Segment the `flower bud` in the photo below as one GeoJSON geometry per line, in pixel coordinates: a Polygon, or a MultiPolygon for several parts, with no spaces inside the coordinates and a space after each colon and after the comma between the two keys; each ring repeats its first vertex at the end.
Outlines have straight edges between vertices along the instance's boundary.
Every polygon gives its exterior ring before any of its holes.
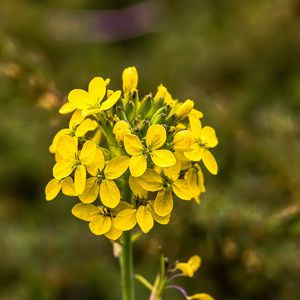
{"type": "Polygon", "coordinates": [[[129,124],[126,121],[122,120],[118,122],[114,125],[113,132],[115,136],[117,141],[123,141],[125,135],[131,133],[129,128],[129,124]]]}
{"type": "Polygon", "coordinates": [[[138,82],[138,75],[137,71],[135,67],[129,67],[124,70],[122,75],[123,85],[123,91],[126,93],[132,93],[136,90],[138,82]]]}
{"type": "Polygon", "coordinates": [[[187,116],[192,110],[194,106],[194,101],[193,101],[189,99],[187,100],[178,108],[176,112],[177,118],[183,118],[187,116]]]}

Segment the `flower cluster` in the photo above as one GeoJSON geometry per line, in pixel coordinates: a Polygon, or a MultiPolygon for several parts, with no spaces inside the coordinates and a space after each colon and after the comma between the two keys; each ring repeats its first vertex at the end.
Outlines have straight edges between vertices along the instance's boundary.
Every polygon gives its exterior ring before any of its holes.
{"type": "Polygon", "coordinates": [[[87,90],[75,89],[68,94],[68,101],[59,109],[61,114],[72,114],[68,128],[60,130],[55,136],[49,149],[55,156],[56,163],[53,168],[53,178],[47,185],[45,191],[47,201],[52,200],[61,192],[67,196],[78,197],[80,201],[72,209],[73,215],[89,223],[90,230],[97,235],[105,235],[108,239],[116,240],[121,236],[123,231],[132,230],[137,224],[145,234],[154,226],[154,222],[168,224],[174,205],[174,197],[188,201],[193,200],[199,203],[201,194],[205,191],[202,168],[203,164],[210,173],[217,174],[218,168],[216,161],[210,150],[218,144],[215,130],[209,126],[202,126],[202,113],[194,107],[194,101],[189,99],[181,102],[173,98],[164,85],[159,86],[155,95],[149,94],[140,99],[137,88],[138,74],[135,67],[129,67],[123,71],[123,92],[119,90],[114,91],[107,88],[110,80],[97,77],[91,80],[87,90]]]}

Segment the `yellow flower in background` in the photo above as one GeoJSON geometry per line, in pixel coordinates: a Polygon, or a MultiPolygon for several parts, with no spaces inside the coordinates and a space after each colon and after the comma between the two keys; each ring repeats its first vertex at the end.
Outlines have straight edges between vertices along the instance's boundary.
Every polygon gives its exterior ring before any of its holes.
{"type": "Polygon", "coordinates": [[[120,99],[121,94],[120,90],[115,91],[108,99],[102,102],[106,94],[106,85],[104,79],[101,77],[96,77],[90,81],[89,86],[87,91],[80,89],[75,89],[70,92],[68,96],[69,102],[76,108],[81,110],[83,116],[87,116],[92,114],[96,114],[109,109],[114,106],[116,102],[120,99]]]}
{"type": "Polygon", "coordinates": [[[126,121],[122,120],[116,123],[113,129],[113,134],[114,134],[117,141],[123,141],[126,134],[130,134],[131,133],[130,129],[130,125],[126,121]]]}
{"type": "Polygon", "coordinates": [[[53,169],[53,177],[59,180],[68,177],[75,169],[74,180],[74,184],[75,190],[79,195],[83,193],[85,188],[86,182],[86,165],[89,165],[93,160],[96,153],[96,144],[91,141],[86,141],[83,145],[81,150],[78,150],[78,142],[77,138],[66,135],[60,137],[57,143],[56,147],[56,151],[61,155],[61,159],[56,163],[53,169]]]}
{"type": "Polygon", "coordinates": [[[58,195],[61,190],[63,194],[67,196],[77,196],[74,186],[73,180],[70,176],[60,180],[54,178],[47,183],[45,190],[46,200],[49,201],[54,199],[58,195]]]}
{"type": "Polygon", "coordinates": [[[205,293],[198,293],[187,297],[187,300],[214,300],[214,298],[209,295],[205,293]]]}
{"type": "Polygon", "coordinates": [[[137,71],[135,67],[129,67],[124,70],[122,75],[123,87],[123,91],[126,93],[132,93],[136,91],[138,83],[138,75],[137,71]]]}
{"type": "Polygon", "coordinates": [[[151,157],[152,162],[159,167],[169,167],[176,164],[176,159],[173,153],[169,150],[163,149],[159,149],[165,144],[166,138],[166,130],[162,125],[158,124],[154,124],[149,127],[146,134],[146,146],[145,148],[138,136],[133,134],[128,134],[124,136],[124,146],[127,153],[131,155],[129,166],[130,172],[132,176],[137,177],[143,175],[147,168],[147,158],[151,157]]]}
{"type": "Polygon", "coordinates": [[[194,255],[186,262],[178,262],[176,265],[176,269],[180,270],[184,275],[191,277],[193,277],[194,273],[198,270],[201,265],[201,260],[200,256],[196,255],[194,255]]]}
{"type": "Polygon", "coordinates": [[[89,118],[85,119],[82,115],[80,110],[76,110],[73,114],[70,120],[69,124],[69,128],[59,130],[55,136],[52,143],[49,148],[50,153],[55,153],[56,151],[56,146],[58,141],[61,136],[66,135],[74,136],[78,138],[84,137],[87,133],[87,132],[95,130],[98,126],[98,123],[94,120],[89,119],[89,118]]]}
{"type": "Polygon", "coordinates": [[[190,116],[189,121],[190,129],[193,133],[195,137],[195,142],[192,146],[190,151],[183,153],[187,158],[192,161],[198,161],[202,160],[207,169],[213,174],[217,174],[218,170],[218,166],[216,161],[213,155],[208,149],[212,148],[217,146],[218,142],[215,131],[212,127],[208,126],[202,127],[201,121],[198,119],[190,116]]]}
{"type": "Polygon", "coordinates": [[[120,192],[118,186],[114,180],[118,178],[123,175],[126,171],[128,167],[129,161],[129,157],[123,156],[115,157],[109,161],[105,163],[104,157],[102,151],[99,149],[97,149],[94,159],[90,164],[86,166],[88,173],[93,177],[88,178],[86,182],[86,187],[82,195],[78,196],[83,203],[91,203],[95,201],[99,195],[102,203],[106,206],[110,208],[115,208],[120,202],[120,192]]]}
{"type": "Polygon", "coordinates": [[[95,206],[91,204],[77,203],[72,209],[72,214],[76,217],[82,220],[89,222],[89,227],[92,233],[96,235],[104,235],[108,238],[112,240],[116,240],[122,235],[122,231],[117,229],[114,224],[114,217],[117,210],[112,210],[107,208],[103,206],[95,206]]]}

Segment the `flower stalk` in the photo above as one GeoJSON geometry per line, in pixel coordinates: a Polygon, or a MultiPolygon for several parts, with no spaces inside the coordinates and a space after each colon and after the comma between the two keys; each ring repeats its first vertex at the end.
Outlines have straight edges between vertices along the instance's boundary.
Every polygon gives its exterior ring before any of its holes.
{"type": "Polygon", "coordinates": [[[122,296],[122,300],[135,300],[134,281],[133,265],[132,246],[131,231],[128,231],[123,233],[122,242],[122,253],[120,257],[121,278],[122,296]]]}

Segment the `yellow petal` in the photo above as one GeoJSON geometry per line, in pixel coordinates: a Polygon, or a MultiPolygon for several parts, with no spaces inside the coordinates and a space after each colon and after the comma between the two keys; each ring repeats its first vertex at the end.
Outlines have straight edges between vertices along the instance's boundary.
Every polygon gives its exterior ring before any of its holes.
{"type": "Polygon", "coordinates": [[[58,131],[54,137],[52,143],[49,147],[49,148],[50,153],[54,153],[58,150],[56,149],[57,147],[57,143],[61,136],[68,135],[70,134],[70,129],[62,129],[58,131]]]}
{"type": "Polygon", "coordinates": [[[192,115],[190,115],[189,118],[189,122],[190,128],[194,135],[198,138],[200,138],[200,134],[202,129],[202,125],[200,120],[192,115]]]}
{"type": "Polygon", "coordinates": [[[106,178],[111,180],[116,179],[123,175],[126,171],[129,165],[129,162],[130,158],[126,156],[119,156],[112,159],[109,162],[108,161],[104,170],[104,174],[106,178]]]}
{"type": "Polygon", "coordinates": [[[75,156],[78,151],[78,142],[77,138],[69,136],[70,135],[63,135],[58,139],[56,147],[56,150],[64,159],[69,160],[74,160],[75,158],[75,156]]]}
{"type": "Polygon", "coordinates": [[[200,161],[202,158],[205,148],[200,146],[200,145],[196,143],[191,146],[192,151],[184,152],[184,156],[188,159],[192,161],[200,161]]]}
{"type": "Polygon", "coordinates": [[[148,128],[146,136],[146,144],[149,150],[155,150],[161,147],[165,143],[166,139],[166,131],[163,125],[157,124],[153,124],[155,125],[152,125],[148,128]]]}
{"type": "Polygon", "coordinates": [[[190,258],[187,263],[190,265],[194,273],[195,272],[199,269],[199,268],[201,265],[202,260],[201,260],[200,256],[196,255],[195,255],[191,257],[190,258]]]}
{"type": "Polygon", "coordinates": [[[172,189],[176,196],[183,200],[191,200],[191,199],[193,196],[193,190],[187,181],[183,179],[179,179],[175,181],[172,186],[172,189]]]}
{"type": "Polygon", "coordinates": [[[77,194],[74,187],[73,179],[69,176],[70,177],[66,177],[62,182],[62,193],[67,196],[77,196],[77,194]]]}
{"type": "Polygon", "coordinates": [[[115,182],[110,180],[106,180],[106,179],[102,181],[100,187],[100,196],[102,203],[106,206],[110,208],[114,208],[115,207],[119,204],[120,200],[120,192],[115,182]]]}
{"type": "Polygon", "coordinates": [[[177,160],[175,165],[167,168],[163,168],[163,172],[165,175],[166,176],[173,181],[176,181],[178,179],[181,169],[181,162],[178,160],[177,160]]]}
{"type": "Polygon", "coordinates": [[[135,226],[137,222],[136,217],[136,209],[135,209],[127,208],[129,209],[125,209],[118,213],[115,219],[114,220],[114,224],[117,229],[124,231],[131,230],[135,226]]]}
{"type": "Polygon", "coordinates": [[[93,100],[93,104],[100,104],[105,95],[106,91],[106,87],[104,79],[100,77],[96,77],[92,79],[89,84],[88,91],[90,95],[93,100]]]}
{"type": "Polygon", "coordinates": [[[218,166],[216,161],[214,157],[209,150],[206,150],[203,155],[202,160],[205,166],[211,174],[216,175],[218,172],[218,166]]]}
{"type": "Polygon", "coordinates": [[[124,137],[124,146],[127,153],[131,155],[141,155],[143,152],[144,148],[138,136],[131,134],[126,134],[124,137]]]}
{"type": "Polygon", "coordinates": [[[187,300],[214,300],[214,298],[209,295],[205,293],[198,293],[191,296],[188,296],[187,300]]]}
{"type": "Polygon", "coordinates": [[[214,128],[213,128],[209,126],[205,126],[201,131],[200,136],[201,142],[207,147],[211,148],[215,147],[218,143],[218,142],[214,128]]]}
{"type": "Polygon", "coordinates": [[[161,177],[158,173],[151,169],[147,169],[143,176],[139,177],[138,180],[139,183],[142,188],[148,191],[152,191],[152,192],[161,190],[163,187],[163,181],[161,177]]]}
{"type": "Polygon", "coordinates": [[[154,220],[160,224],[165,225],[169,223],[170,217],[172,215],[168,214],[164,216],[160,216],[156,214],[153,208],[151,208],[151,212],[154,220]]]}
{"type": "Polygon", "coordinates": [[[105,235],[107,238],[112,240],[116,240],[122,235],[123,231],[117,229],[114,225],[114,221],[112,219],[112,225],[110,230],[106,233],[105,234],[105,235]]]}
{"type": "Polygon", "coordinates": [[[159,191],[154,201],[154,209],[156,214],[160,216],[165,216],[169,214],[170,214],[173,209],[173,199],[172,194],[170,191],[166,190],[161,190],[163,191],[159,191]]]}
{"type": "Polygon", "coordinates": [[[176,164],[176,159],[174,155],[171,151],[167,150],[155,150],[151,152],[151,158],[153,162],[156,166],[164,168],[164,167],[168,167],[172,166],[176,164]]]}
{"type": "Polygon", "coordinates": [[[98,126],[97,122],[93,120],[89,119],[85,119],[76,129],[75,134],[77,137],[81,137],[85,136],[87,132],[95,130],[98,126]]]}
{"type": "Polygon", "coordinates": [[[90,96],[88,92],[81,89],[75,89],[69,92],[68,99],[71,104],[78,109],[84,109],[88,108],[88,104],[90,101],[90,96]]]}
{"type": "Polygon", "coordinates": [[[63,104],[59,110],[59,113],[62,114],[67,114],[74,111],[76,108],[74,104],[69,102],[67,102],[63,104]]]}
{"type": "Polygon", "coordinates": [[[83,145],[82,149],[79,154],[79,159],[83,165],[88,165],[92,163],[95,157],[96,153],[96,149],[97,147],[95,143],[91,141],[87,140],[83,145]]]}
{"type": "Polygon", "coordinates": [[[176,268],[181,271],[181,272],[187,276],[192,277],[193,277],[194,273],[191,267],[188,263],[181,263],[181,262],[176,264],[176,268]]]}
{"type": "Polygon", "coordinates": [[[74,176],[74,183],[75,191],[80,195],[84,192],[86,184],[86,170],[84,166],[82,165],[78,165],[76,168],[74,176]]]}
{"type": "Polygon", "coordinates": [[[60,160],[54,165],[53,170],[53,176],[57,179],[62,179],[70,175],[73,171],[73,165],[74,165],[73,161],[67,160],[60,160]]]}
{"type": "Polygon", "coordinates": [[[194,108],[190,113],[189,116],[191,116],[198,119],[203,118],[203,113],[200,111],[194,108]]]}
{"type": "Polygon", "coordinates": [[[149,205],[143,206],[145,205],[142,205],[138,207],[136,214],[136,219],[138,224],[143,232],[145,233],[149,232],[152,228],[154,224],[153,218],[149,208],[149,205]]]}
{"type": "Polygon", "coordinates": [[[113,107],[120,98],[121,94],[121,91],[119,90],[117,91],[115,91],[107,100],[102,103],[100,108],[101,108],[102,112],[103,111],[107,110],[113,107]]]}
{"type": "Polygon", "coordinates": [[[147,191],[140,186],[142,185],[140,185],[137,177],[134,177],[130,175],[129,180],[129,185],[131,190],[135,196],[140,198],[141,199],[146,199],[147,195],[147,191]]]}
{"type": "Polygon", "coordinates": [[[106,233],[110,231],[112,223],[111,218],[110,216],[105,216],[101,214],[96,218],[92,218],[94,219],[89,223],[89,227],[92,233],[93,233],[96,235],[101,235],[106,233]]]}
{"type": "Polygon", "coordinates": [[[76,217],[80,219],[85,221],[89,221],[93,219],[96,215],[100,214],[101,212],[99,208],[91,204],[77,203],[72,209],[72,214],[76,217]]]}
{"type": "Polygon", "coordinates": [[[138,177],[144,174],[147,168],[147,161],[144,155],[136,155],[138,156],[133,156],[130,158],[129,165],[130,172],[132,176],[137,177],[138,177]]]}
{"type": "Polygon", "coordinates": [[[75,128],[78,125],[84,120],[84,118],[81,113],[81,110],[77,109],[73,114],[71,118],[69,123],[69,127],[71,130],[75,128]]]}
{"type": "Polygon", "coordinates": [[[190,149],[190,148],[194,142],[194,134],[189,130],[181,130],[175,134],[173,141],[173,149],[177,151],[189,151],[190,149]]]}
{"type": "Polygon", "coordinates": [[[103,153],[101,149],[97,148],[96,151],[94,159],[91,164],[86,165],[87,172],[91,175],[94,176],[96,176],[99,168],[100,172],[101,171],[103,170],[105,163],[104,157],[103,153]]]}
{"type": "Polygon", "coordinates": [[[62,185],[61,181],[57,179],[53,178],[55,179],[50,180],[46,186],[45,190],[46,200],[48,201],[52,200],[57,196],[61,189],[62,185]]]}
{"type": "Polygon", "coordinates": [[[84,191],[82,195],[79,195],[80,200],[84,203],[91,203],[95,201],[96,200],[99,193],[99,185],[97,181],[97,178],[93,177],[91,177],[86,180],[86,186],[84,191]]]}

